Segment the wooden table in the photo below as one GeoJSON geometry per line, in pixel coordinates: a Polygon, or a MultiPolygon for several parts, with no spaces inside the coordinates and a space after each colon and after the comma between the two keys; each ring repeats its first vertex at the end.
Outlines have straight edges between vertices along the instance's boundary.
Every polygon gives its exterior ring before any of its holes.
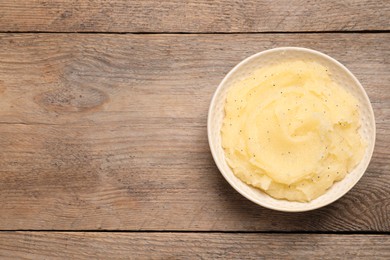
{"type": "Polygon", "coordinates": [[[53,0],[1,0],[0,8],[0,258],[12,257],[44,259],[61,258],[222,258],[334,258],[390,259],[390,2],[369,0],[340,1],[336,0],[310,1],[295,0],[195,1],[53,0]],[[206,131],[206,117],[211,96],[224,75],[237,63],[251,54],[277,46],[301,46],[315,49],[328,54],[345,64],[363,84],[371,100],[376,116],[377,136],[375,152],[366,174],[350,192],[338,201],[321,209],[304,213],[284,213],[265,209],[248,201],[229,186],[217,169],[210,154],[206,131]]]}

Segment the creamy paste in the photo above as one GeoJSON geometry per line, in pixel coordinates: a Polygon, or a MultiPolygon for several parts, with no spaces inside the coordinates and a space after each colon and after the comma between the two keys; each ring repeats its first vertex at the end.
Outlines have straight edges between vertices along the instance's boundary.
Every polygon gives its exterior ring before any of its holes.
{"type": "Polygon", "coordinates": [[[225,106],[225,115],[221,131],[222,145],[224,149],[227,162],[236,176],[246,183],[262,190],[274,198],[305,202],[316,198],[323,194],[336,181],[343,179],[361,160],[365,149],[365,144],[358,131],[360,125],[359,104],[356,98],[332,80],[327,68],[316,62],[290,61],[262,68],[256,71],[249,77],[238,82],[229,89],[225,106]]]}

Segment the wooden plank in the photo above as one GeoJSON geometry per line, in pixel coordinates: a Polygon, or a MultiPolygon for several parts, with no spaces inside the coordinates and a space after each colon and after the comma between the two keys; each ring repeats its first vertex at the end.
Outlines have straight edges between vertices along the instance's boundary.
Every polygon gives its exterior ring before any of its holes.
{"type": "Polygon", "coordinates": [[[326,259],[390,259],[390,237],[383,235],[338,235],[316,234],[258,234],[184,233],[94,233],[38,232],[1,232],[0,237],[0,258],[16,257],[20,259],[89,259],[93,258],[104,259],[110,258],[121,259],[135,258],[160,259],[172,258],[177,259],[239,259],[243,258],[248,259],[311,259],[315,258],[326,259]]]}
{"type": "Polygon", "coordinates": [[[87,230],[109,229],[114,230],[244,230],[267,231],[274,230],[343,231],[390,231],[390,225],[390,164],[390,100],[389,81],[390,34],[316,34],[216,35],[132,35],[62,34],[0,34],[0,85],[1,89],[0,120],[0,230],[28,229],[87,230]],[[208,146],[206,132],[206,117],[211,96],[224,75],[238,62],[253,53],[276,46],[302,46],[316,49],[329,54],[342,62],[354,72],[366,88],[374,107],[377,121],[377,143],[373,158],[366,174],[353,190],[337,202],[322,209],[305,213],[288,214],[265,209],[248,201],[234,191],[221,176],[214,164],[208,146]]]}
{"type": "Polygon", "coordinates": [[[332,31],[339,30],[343,31],[358,30],[390,30],[390,1],[362,0],[347,1],[329,0],[312,1],[294,0],[248,0],[244,1],[238,0],[229,1],[223,0],[210,1],[206,0],[133,1],[115,0],[82,0],[78,1],[58,0],[51,1],[31,0],[18,1],[10,0],[2,0],[0,4],[0,31],[4,32],[8,31],[71,32],[172,32],[233,32],[296,31],[332,31]]]}

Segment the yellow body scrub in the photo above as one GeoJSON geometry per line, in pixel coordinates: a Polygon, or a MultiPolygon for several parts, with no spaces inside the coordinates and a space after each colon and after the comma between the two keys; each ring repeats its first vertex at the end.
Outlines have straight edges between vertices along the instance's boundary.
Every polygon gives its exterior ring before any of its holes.
{"type": "Polygon", "coordinates": [[[301,202],[313,200],[323,194],[336,181],[340,180],[358,164],[362,157],[365,149],[365,145],[358,131],[360,126],[358,101],[344,89],[333,81],[325,67],[315,62],[289,61],[254,71],[253,75],[233,85],[228,92],[225,108],[225,115],[221,132],[222,143],[228,164],[236,176],[246,183],[260,189],[275,198],[301,202]]]}

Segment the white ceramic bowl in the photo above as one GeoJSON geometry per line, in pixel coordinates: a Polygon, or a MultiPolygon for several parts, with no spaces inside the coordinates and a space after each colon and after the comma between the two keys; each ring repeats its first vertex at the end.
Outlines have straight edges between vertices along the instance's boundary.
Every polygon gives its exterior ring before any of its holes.
{"type": "Polygon", "coordinates": [[[256,54],[244,60],[237,65],[227,74],[218,87],[212,99],[209,110],[208,117],[208,138],[211,151],[214,159],[221,173],[234,189],[248,199],[259,205],[276,210],[290,212],[299,212],[311,210],[319,208],[334,202],[348,192],[359,180],[363,175],[367,168],[374,150],[376,132],[374,115],[372,107],[368,97],[363,87],[351,72],[339,62],[332,58],[322,53],[310,49],[294,47],[285,47],[267,50],[256,54]],[[224,115],[224,108],[226,96],[229,88],[237,82],[248,76],[252,72],[261,67],[278,63],[290,59],[294,59],[315,61],[327,67],[333,78],[340,86],[344,87],[360,101],[361,115],[361,127],[359,131],[367,143],[367,147],[363,158],[356,168],[351,172],[341,181],[337,182],[323,195],[309,202],[293,202],[275,199],[258,189],[252,187],[244,183],[234,175],[232,171],[226,162],[224,153],[221,143],[221,136],[220,131],[224,115]]]}

